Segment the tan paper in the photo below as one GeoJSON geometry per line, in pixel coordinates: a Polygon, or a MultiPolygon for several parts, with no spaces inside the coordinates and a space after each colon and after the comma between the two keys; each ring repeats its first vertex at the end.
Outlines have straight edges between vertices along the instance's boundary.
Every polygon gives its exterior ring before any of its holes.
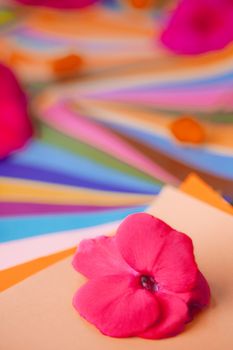
{"type": "Polygon", "coordinates": [[[233,260],[233,217],[181,192],[172,188],[166,187],[151,209],[153,214],[163,219],[176,228],[188,233],[193,239],[198,264],[208,280],[212,291],[212,299],[211,306],[200,314],[192,323],[187,326],[185,332],[174,338],[154,341],[136,338],[126,339],[116,339],[103,336],[97,329],[86,322],[76,313],[71,304],[72,297],[75,291],[83,282],[83,278],[72,269],[69,258],[35,275],[29,279],[2,293],[0,300],[0,350],[7,350],[148,350],[195,350],[199,349],[214,350],[231,350],[233,342],[233,280],[232,276],[233,260]]]}

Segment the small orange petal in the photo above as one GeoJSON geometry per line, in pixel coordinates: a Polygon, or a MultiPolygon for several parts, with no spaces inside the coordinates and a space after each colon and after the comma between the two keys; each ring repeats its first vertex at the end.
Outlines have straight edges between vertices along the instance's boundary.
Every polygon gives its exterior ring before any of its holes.
{"type": "Polygon", "coordinates": [[[52,68],[54,73],[59,76],[65,76],[69,75],[73,73],[77,73],[82,65],[83,62],[81,57],[75,54],[71,54],[57,59],[52,62],[52,68]]]}
{"type": "Polygon", "coordinates": [[[206,137],[205,129],[204,128],[197,120],[192,117],[186,116],[179,118],[174,121],[170,124],[170,129],[175,138],[182,142],[192,143],[197,144],[202,143],[205,141],[206,137]]]}
{"type": "Polygon", "coordinates": [[[154,0],[128,0],[128,1],[132,7],[139,9],[142,9],[151,7],[155,2],[154,0]]]}

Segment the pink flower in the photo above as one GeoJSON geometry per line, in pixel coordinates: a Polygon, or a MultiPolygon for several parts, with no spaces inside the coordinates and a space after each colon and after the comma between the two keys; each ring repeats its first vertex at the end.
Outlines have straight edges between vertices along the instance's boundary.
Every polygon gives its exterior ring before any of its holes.
{"type": "Polygon", "coordinates": [[[183,330],[184,326],[192,317],[195,312],[208,304],[210,296],[208,284],[198,269],[194,258],[192,241],[188,236],[173,229],[162,221],[148,214],[142,213],[131,215],[120,225],[114,237],[102,237],[82,241],[73,260],[73,267],[90,280],[77,291],[72,303],[80,315],[93,324],[105,335],[116,337],[124,337],[137,336],[154,339],[176,335],[183,330]]]}
{"type": "Polygon", "coordinates": [[[12,72],[6,67],[0,64],[0,92],[1,90],[0,99],[0,158],[5,157],[13,151],[17,149],[22,147],[28,139],[28,138],[32,136],[32,126],[29,120],[28,116],[27,107],[27,103],[26,98],[20,86],[12,72]]]}
{"type": "Polygon", "coordinates": [[[167,27],[162,34],[161,39],[163,44],[173,51],[179,54],[198,54],[210,51],[222,49],[233,40],[233,1],[229,0],[181,0],[170,19],[167,27]]]}
{"type": "Polygon", "coordinates": [[[23,4],[27,5],[36,6],[40,6],[53,8],[62,9],[69,9],[82,8],[90,5],[98,1],[99,0],[14,0],[16,1],[23,4]]]}

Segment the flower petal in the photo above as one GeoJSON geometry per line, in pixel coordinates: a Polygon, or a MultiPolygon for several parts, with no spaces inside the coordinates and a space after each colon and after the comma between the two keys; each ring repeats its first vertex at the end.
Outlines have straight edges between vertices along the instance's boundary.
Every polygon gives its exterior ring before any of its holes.
{"type": "Polygon", "coordinates": [[[119,227],[116,234],[116,240],[122,255],[128,264],[138,271],[143,272],[151,272],[154,265],[154,263],[164,244],[166,236],[172,231],[172,228],[162,221],[146,213],[139,213],[137,214],[133,214],[127,217],[119,227]]]}
{"type": "Polygon", "coordinates": [[[26,97],[16,78],[10,69],[0,63],[0,92],[1,90],[0,99],[0,126],[1,124],[0,133],[0,158],[5,158],[12,152],[22,147],[28,140],[32,135],[32,125],[29,118],[27,107],[27,102],[26,97]]]}
{"type": "Polygon", "coordinates": [[[199,273],[196,285],[191,294],[191,297],[188,304],[189,307],[189,311],[191,319],[194,315],[204,307],[208,305],[210,301],[210,289],[208,284],[205,278],[200,271],[199,273]]]}
{"type": "Polygon", "coordinates": [[[189,317],[190,315],[189,321],[191,321],[197,312],[198,312],[203,308],[209,304],[210,300],[210,289],[208,284],[205,278],[200,271],[198,271],[197,278],[195,285],[193,289],[185,293],[180,293],[168,292],[168,295],[176,296],[184,301],[188,307],[189,311],[189,317]]]}
{"type": "Polygon", "coordinates": [[[96,326],[104,334],[115,337],[124,337],[136,335],[138,332],[142,332],[155,322],[159,316],[159,307],[157,301],[151,293],[142,288],[137,288],[133,276],[128,275],[116,275],[114,276],[107,276],[90,280],[76,293],[73,300],[73,304],[81,316],[96,326]]]}
{"type": "Polygon", "coordinates": [[[198,272],[197,267],[193,253],[193,247],[192,242],[190,238],[184,234],[177,231],[170,231],[170,233],[166,236],[163,248],[161,250],[160,254],[157,259],[153,268],[153,274],[155,279],[159,284],[162,289],[166,289],[170,291],[179,292],[184,292],[188,291],[194,287],[197,277],[198,272]]]}
{"type": "Polygon", "coordinates": [[[58,9],[71,9],[82,8],[90,5],[99,0],[58,0],[60,1],[54,0],[16,0],[16,1],[25,5],[36,6],[41,6],[58,9]]]}
{"type": "Polygon", "coordinates": [[[185,323],[189,320],[188,309],[184,301],[174,296],[170,295],[160,294],[158,297],[160,306],[162,311],[161,319],[151,327],[144,332],[139,335],[143,338],[154,339],[158,339],[173,336],[179,333],[183,330],[185,323]]]}
{"type": "Polygon", "coordinates": [[[74,268],[88,278],[96,278],[101,276],[112,275],[123,273],[130,273],[134,274],[135,272],[125,261],[122,257],[119,251],[114,237],[108,237],[103,236],[93,239],[83,240],[80,244],[75,255],[72,263],[73,263],[74,268]]]}
{"type": "Polygon", "coordinates": [[[144,213],[129,215],[117,229],[116,240],[120,251],[123,257],[127,262],[131,266],[136,270],[143,273],[153,274],[156,281],[162,288],[177,292],[185,292],[191,289],[196,282],[197,268],[193,253],[193,247],[191,239],[184,234],[174,230],[167,224],[151,215],[144,213]]]}

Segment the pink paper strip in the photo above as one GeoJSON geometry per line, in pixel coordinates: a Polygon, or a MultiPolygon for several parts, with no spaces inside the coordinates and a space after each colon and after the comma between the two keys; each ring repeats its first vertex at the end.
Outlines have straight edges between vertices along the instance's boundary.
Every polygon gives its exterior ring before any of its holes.
{"type": "Polygon", "coordinates": [[[230,89],[222,88],[215,89],[201,90],[196,90],[158,91],[144,91],[104,92],[93,94],[90,95],[93,97],[97,97],[101,100],[120,101],[125,102],[150,104],[149,105],[164,107],[174,107],[183,109],[188,108],[193,108],[210,110],[218,108],[222,108],[227,102],[228,107],[233,107],[232,91],[230,89]]]}
{"type": "Polygon", "coordinates": [[[135,167],[164,182],[176,185],[178,184],[178,180],[172,175],[146,157],[142,153],[137,151],[127,143],[105,128],[90,120],[68,110],[64,103],[60,103],[42,112],[40,117],[53,127],[60,131],[89,144],[135,167]]]}

